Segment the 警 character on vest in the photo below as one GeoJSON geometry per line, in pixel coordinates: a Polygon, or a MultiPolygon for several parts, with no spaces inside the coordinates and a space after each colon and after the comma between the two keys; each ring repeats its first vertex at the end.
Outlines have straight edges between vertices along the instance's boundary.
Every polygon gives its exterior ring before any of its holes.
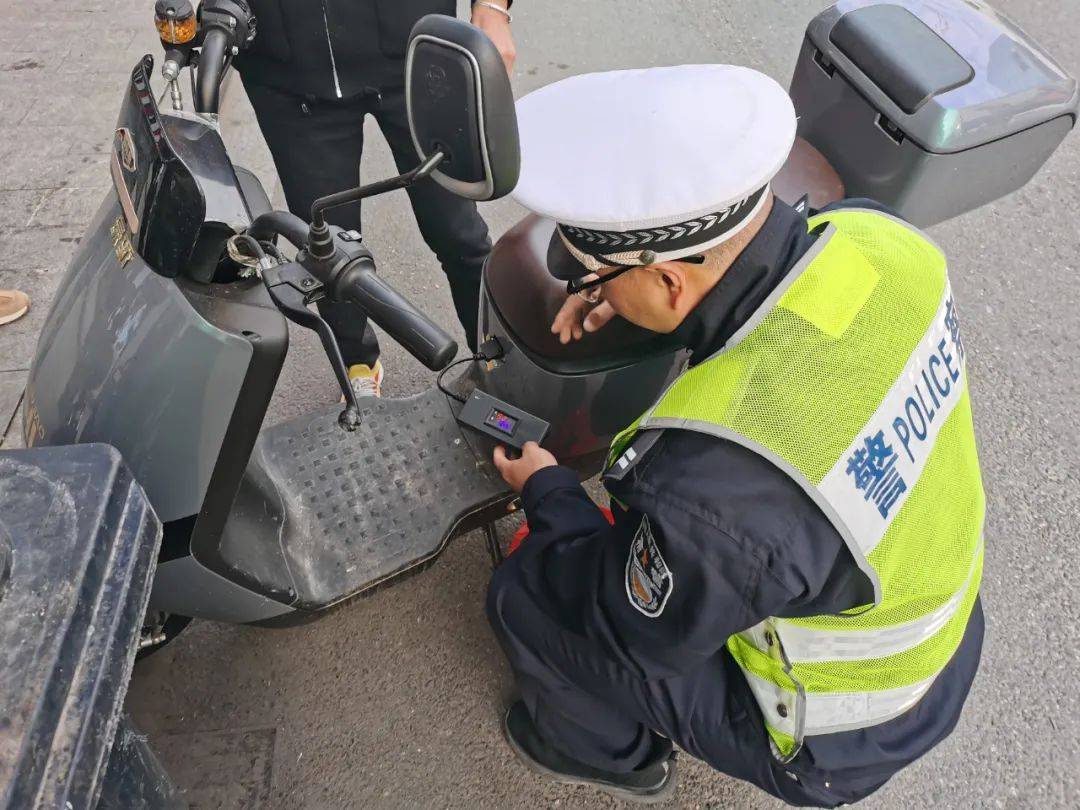
{"type": "Polygon", "coordinates": [[[514,751],[534,769],[631,799],[661,799],[675,788],[673,745],[792,804],[831,807],[860,800],[948,736],[957,721],[979,662],[984,628],[979,598],[984,505],[960,328],[943,252],[928,238],[868,200],[847,200],[806,216],[774,197],[770,184],[793,147],[797,119],[789,97],[773,80],[753,70],[723,64],[584,74],[537,90],[518,103],[524,165],[516,199],[557,222],[547,261],[570,294],[552,329],[568,341],[618,315],[640,326],[677,336],[689,350],[689,366],[645,413],[614,440],[603,479],[612,501],[613,526],[554,456],[533,443],[514,461],[497,449],[494,462],[522,499],[532,533],[493,575],[487,605],[490,621],[514,671],[521,698],[506,714],[504,732],[514,751]]]}
{"type": "MultiPolygon", "coordinates": [[[[357,185],[363,148],[363,124],[368,114],[376,119],[401,173],[416,167],[418,160],[407,122],[404,88],[406,44],[413,25],[426,14],[455,15],[455,0],[249,0],[258,23],[254,43],[237,57],[236,64],[277,169],[289,210],[307,221],[313,200],[357,185]]],[[[407,190],[421,234],[442,265],[468,345],[475,350],[481,271],[491,246],[487,228],[474,203],[455,195],[426,178],[407,190]]],[[[383,373],[377,339],[363,312],[352,303],[321,301],[318,308],[337,338],[358,395],[379,395],[383,373]]],[[[508,0],[475,0],[471,20],[493,40],[510,73],[515,57],[508,0]]],[[[361,230],[361,209],[359,201],[328,211],[327,221],[346,229],[361,230]]]]}

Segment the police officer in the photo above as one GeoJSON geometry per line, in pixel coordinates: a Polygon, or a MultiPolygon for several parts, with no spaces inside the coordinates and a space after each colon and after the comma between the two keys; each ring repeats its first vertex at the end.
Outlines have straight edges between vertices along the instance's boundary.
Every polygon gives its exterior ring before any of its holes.
{"type": "Polygon", "coordinates": [[[530,768],[565,782],[589,784],[626,799],[659,800],[675,788],[673,745],[794,805],[835,806],[865,797],[952,732],[976,672],[984,632],[979,598],[984,506],[959,328],[942,253],[927,237],[865,201],[848,201],[807,217],[772,196],[770,185],[795,139],[796,117],[785,91],[763,74],[736,66],[702,65],[583,75],[541,89],[518,102],[524,166],[518,201],[558,222],[548,259],[552,272],[590,300],[569,299],[553,329],[577,336],[599,293],[610,310],[641,326],[678,336],[689,350],[689,367],[644,415],[615,439],[603,478],[615,516],[611,526],[568,469],[533,443],[514,461],[498,449],[494,460],[507,482],[520,493],[532,533],[494,574],[486,605],[522,695],[504,718],[505,738],[530,768]]]}
{"type": "MultiPolygon", "coordinates": [[[[408,128],[404,95],[405,50],[411,28],[420,17],[432,13],[455,15],[456,0],[250,0],[257,22],[257,35],[251,47],[237,58],[237,67],[274,160],[290,211],[306,219],[315,198],[356,186],[363,147],[363,123],[367,114],[375,116],[400,172],[414,168],[418,161],[408,128]]],[[[448,192],[429,179],[413,185],[408,192],[421,234],[446,272],[454,305],[470,346],[475,348],[481,268],[491,246],[486,226],[473,203],[448,192]]],[[[357,393],[378,395],[383,375],[377,340],[363,313],[350,303],[323,303],[319,309],[337,336],[357,393]]],[[[515,56],[508,0],[475,0],[471,20],[493,40],[510,72],[515,56]]],[[[359,202],[329,211],[327,219],[344,228],[361,229],[359,202]]]]}

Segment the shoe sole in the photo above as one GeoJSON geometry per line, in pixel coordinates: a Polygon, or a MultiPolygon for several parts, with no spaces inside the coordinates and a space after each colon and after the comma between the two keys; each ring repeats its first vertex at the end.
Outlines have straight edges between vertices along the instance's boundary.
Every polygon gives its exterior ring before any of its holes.
{"type": "Polygon", "coordinates": [[[4,316],[0,316],[0,325],[6,324],[14,321],[20,318],[28,312],[29,306],[28,305],[15,312],[4,316]]]}
{"type": "Polygon", "coordinates": [[[587,785],[626,802],[641,804],[657,804],[667,801],[673,796],[676,786],[677,767],[675,758],[669,761],[668,775],[663,785],[653,791],[645,793],[633,791],[605,781],[570,776],[550,769],[535,760],[518,745],[509,732],[504,718],[502,726],[503,735],[508,744],[520,760],[533,772],[551,779],[558,783],[568,785],[587,785]]]}

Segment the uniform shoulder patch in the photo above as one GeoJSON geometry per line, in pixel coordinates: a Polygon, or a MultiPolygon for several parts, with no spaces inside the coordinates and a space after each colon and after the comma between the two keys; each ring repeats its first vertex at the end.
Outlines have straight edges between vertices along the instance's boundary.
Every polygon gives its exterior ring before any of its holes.
{"type": "Polygon", "coordinates": [[[625,582],[627,595],[631,605],[647,617],[654,618],[661,615],[673,589],[673,576],[659,551],[647,516],[643,516],[630,548],[630,552],[626,567],[625,582]]]}

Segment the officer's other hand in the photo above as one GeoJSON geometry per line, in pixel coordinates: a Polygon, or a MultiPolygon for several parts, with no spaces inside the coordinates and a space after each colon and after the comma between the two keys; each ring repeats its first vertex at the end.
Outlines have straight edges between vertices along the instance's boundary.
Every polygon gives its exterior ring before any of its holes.
{"type": "Polygon", "coordinates": [[[577,295],[572,295],[567,298],[554,319],[551,328],[552,333],[558,335],[561,343],[566,344],[573,340],[581,339],[584,333],[597,331],[611,320],[616,313],[609,303],[602,301],[598,304],[590,304],[577,295]]]}
{"type": "Polygon", "coordinates": [[[556,458],[549,452],[535,442],[529,442],[524,445],[520,458],[514,459],[508,458],[506,448],[500,445],[495,448],[493,461],[495,466],[508,485],[516,492],[520,493],[528,480],[534,473],[541,469],[558,465],[556,458]]]}
{"type": "MultiPolygon", "coordinates": [[[[471,22],[485,33],[495,45],[503,61],[508,73],[512,76],[512,71],[516,58],[516,47],[510,27],[510,21],[506,15],[485,6],[473,5],[471,22]]],[[[506,0],[488,0],[501,6],[506,6],[506,0]]]]}

